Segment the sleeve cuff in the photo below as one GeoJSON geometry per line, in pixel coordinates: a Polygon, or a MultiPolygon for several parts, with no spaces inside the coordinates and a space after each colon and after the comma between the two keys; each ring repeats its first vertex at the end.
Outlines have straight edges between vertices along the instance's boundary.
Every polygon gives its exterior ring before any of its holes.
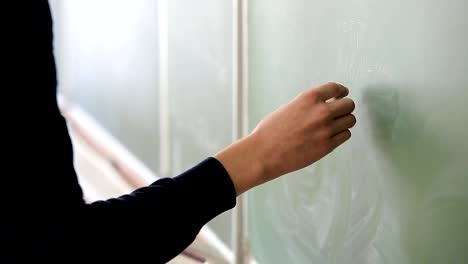
{"type": "Polygon", "coordinates": [[[209,157],[187,171],[173,178],[185,193],[194,199],[188,202],[196,207],[198,212],[201,212],[202,220],[207,222],[223,212],[233,208],[236,204],[236,193],[234,185],[228,173],[222,164],[216,159],[212,157],[209,157]]]}

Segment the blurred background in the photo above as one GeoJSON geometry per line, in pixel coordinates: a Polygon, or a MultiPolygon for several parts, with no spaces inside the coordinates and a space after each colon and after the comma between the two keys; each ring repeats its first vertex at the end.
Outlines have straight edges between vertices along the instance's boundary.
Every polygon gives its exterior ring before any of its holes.
{"type": "MultiPolygon", "coordinates": [[[[55,37],[55,53],[58,72],[59,96],[62,111],[67,118],[76,154],[75,163],[86,197],[90,201],[112,197],[125,193],[162,177],[176,176],[220,150],[232,141],[232,112],[231,108],[232,70],[232,42],[231,1],[206,0],[203,4],[193,1],[173,0],[168,2],[149,0],[51,0],[55,37]]],[[[231,258],[231,212],[226,212],[209,223],[203,230],[196,242],[184,253],[185,261],[193,260],[202,257],[221,264],[231,258]]]]}

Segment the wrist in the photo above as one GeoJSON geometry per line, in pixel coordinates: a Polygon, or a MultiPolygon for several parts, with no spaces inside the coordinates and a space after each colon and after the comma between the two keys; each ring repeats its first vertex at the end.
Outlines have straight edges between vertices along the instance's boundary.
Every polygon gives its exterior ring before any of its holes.
{"type": "Polygon", "coordinates": [[[225,168],[232,180],[236,190],[236,194],[239,195],[252,188],[265,182],[266,174],[266,166],[265,161],[262,157],[260,148],[261,144],[259,137],[253,133],[248,136],[232,144],[214,156],[225,168]]]}

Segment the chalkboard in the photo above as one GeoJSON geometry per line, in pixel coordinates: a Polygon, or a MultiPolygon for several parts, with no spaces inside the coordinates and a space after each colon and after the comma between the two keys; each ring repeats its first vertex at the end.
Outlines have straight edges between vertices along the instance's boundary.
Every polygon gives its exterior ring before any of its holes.
{"type": "Polygon", "coordinates": [[[468,34],[467,2],[462,0],[439,1],[435,0],[348,0],[259,0],[250,2],[249,24],[250,68],[250,124],[252,128],[268,113],[306,89],[328,81],[336,81],[348,86],[357,105],[355,113],[358,120],[351,140],[327,157],[311,166],[258,188],[249,194],[249,243],[252,255],[261,263],[468,263],[468,122],[468,34]]]}

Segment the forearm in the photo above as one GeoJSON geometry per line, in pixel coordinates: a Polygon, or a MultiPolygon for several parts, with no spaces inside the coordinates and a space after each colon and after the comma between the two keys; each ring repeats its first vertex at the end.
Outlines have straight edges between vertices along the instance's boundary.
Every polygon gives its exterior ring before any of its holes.
{"type": "Polygon", "coordinates": [[[229,174],[235,187],[236,194],[239,195],[254,187],[263,183],[266,172],[266,165],[261,157],[260,149],[261,145],[260,138],[253,134],[252,134],[236,142],[214,156],[218,160],[221,162],[229,174]]]}

